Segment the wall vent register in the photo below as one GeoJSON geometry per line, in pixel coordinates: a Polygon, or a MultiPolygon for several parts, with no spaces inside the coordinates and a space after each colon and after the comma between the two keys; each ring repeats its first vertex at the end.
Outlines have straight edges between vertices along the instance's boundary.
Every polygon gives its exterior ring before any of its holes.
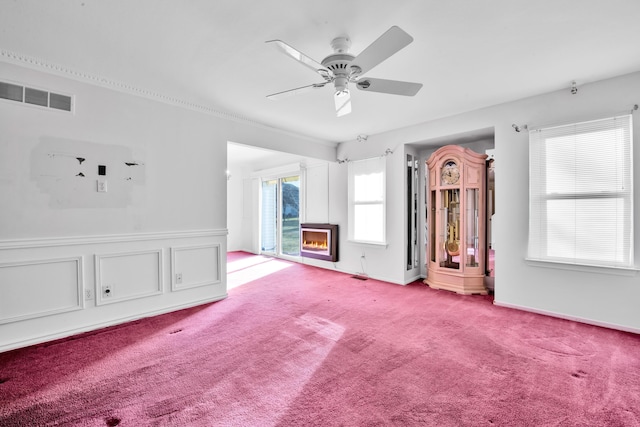
{"type": "Polygon", "coordinates": [[[0,99],[4,99],[53,109],[72,112],[72,96],[65,95],[11,83],[4,82],[0,82],[0,99]]]}

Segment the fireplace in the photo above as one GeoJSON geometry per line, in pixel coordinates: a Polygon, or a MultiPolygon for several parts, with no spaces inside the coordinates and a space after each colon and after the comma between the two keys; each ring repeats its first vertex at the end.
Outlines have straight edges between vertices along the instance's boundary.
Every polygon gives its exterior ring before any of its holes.
{"type": "Polygon", "coordinates": [[[334,262],[338,261],[338,225],[330,224],[307,223],[300,225],[300,250],[301,256],[334,262]]]}

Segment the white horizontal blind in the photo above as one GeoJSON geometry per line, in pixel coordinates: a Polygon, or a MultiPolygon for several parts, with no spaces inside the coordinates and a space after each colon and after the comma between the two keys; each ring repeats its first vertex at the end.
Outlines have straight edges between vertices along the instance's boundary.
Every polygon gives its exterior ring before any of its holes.
{"type": "Polygon", "coordinates": [[[632,115],[604,119],[530,131],[530,176],[529,259],[564,263],[618,267],[632,267],[633,261],[632,115]]]}
{"type": "Polygon", "coordinates": [[[386,157],[379,157],[357,161],[349,162],[348,166],[349,186],[348,190],[349,204],[349,240],[367,243],[386,244],[386,157]]]}

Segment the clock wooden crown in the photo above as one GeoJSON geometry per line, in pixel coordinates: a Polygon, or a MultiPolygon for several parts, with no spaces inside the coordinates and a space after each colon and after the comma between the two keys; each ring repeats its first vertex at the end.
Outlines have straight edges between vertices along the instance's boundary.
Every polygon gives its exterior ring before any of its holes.
{"type": "Polygon", "coordinates": [[[487,155],[477,153],[467,148],[455,145],[448,145],[439,149],[427,160],[427,164],[429,172],[429,181],[431,187],[453,185],[463,186],[465,184],[470,184],[474,185],[479,183],[483,177],[477,175],[480,169],[484,170],[487,155]],[[455,180],[457,171],[458,178],[455,180]]]}

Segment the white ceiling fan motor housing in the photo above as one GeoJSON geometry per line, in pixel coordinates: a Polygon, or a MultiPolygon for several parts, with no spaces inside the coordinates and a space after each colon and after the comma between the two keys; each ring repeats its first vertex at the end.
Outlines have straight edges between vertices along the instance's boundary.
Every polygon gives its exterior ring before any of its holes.
{"type": "Polygon", "coordinates": [[[324,58],[321,63],[325,67],[333,72],[334,76],[334,86],[337,94],[347,91],[347,86],[349,81],[354,81],[353,71],[350,66],[355,56],[347,52],[351,45],[351,41],[348,37],[344,36],[342,37],[338,37],[332,40],[331,45],[334,50],[334,53],[324,58]]]}

